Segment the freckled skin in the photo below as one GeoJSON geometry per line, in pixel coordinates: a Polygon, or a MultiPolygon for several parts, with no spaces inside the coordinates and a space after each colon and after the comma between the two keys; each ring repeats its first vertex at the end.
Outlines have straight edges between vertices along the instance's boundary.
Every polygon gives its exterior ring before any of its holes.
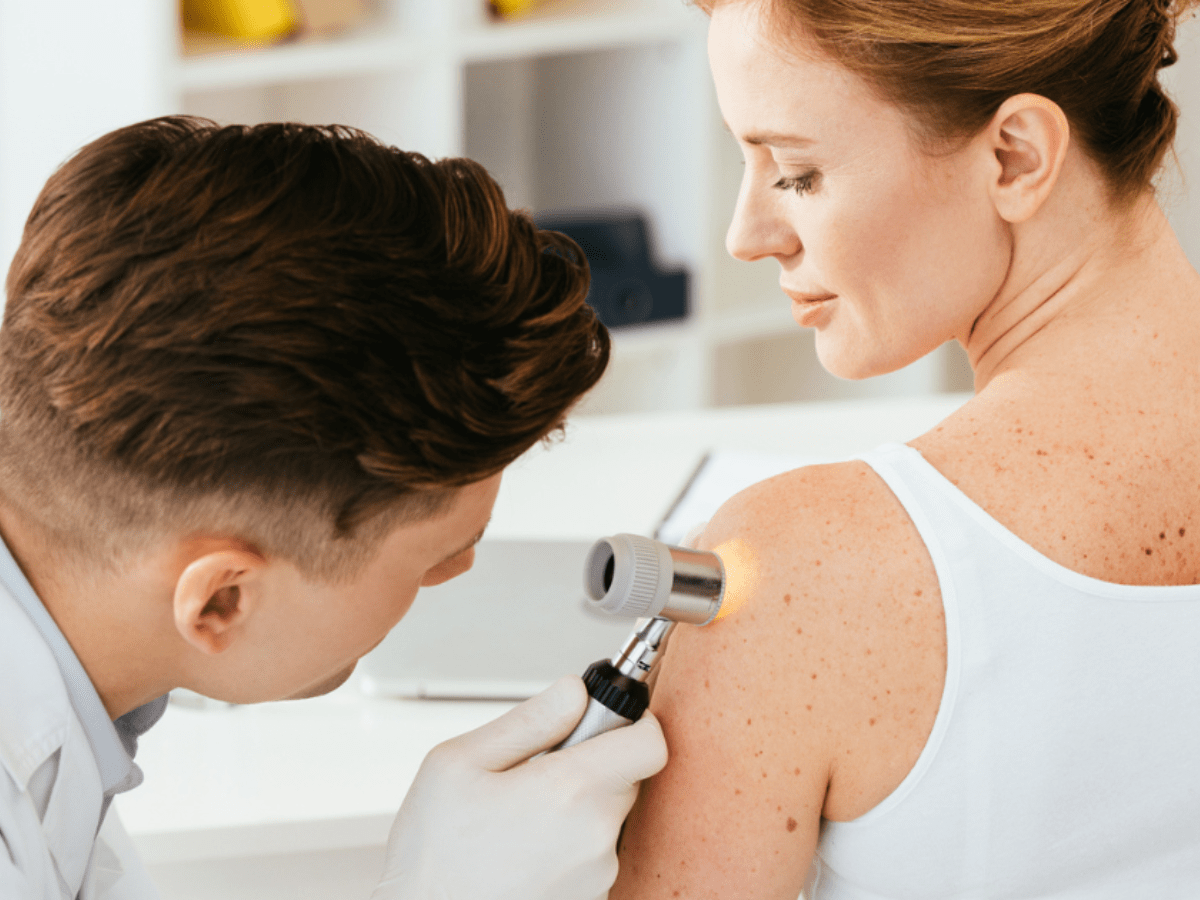
{"type": "Polygon", "coordinates": [[[610,897],[652,897],[657,873],[675,872],[670,886],[689,898],[798,896],[822,817],[852,818],[879,802],[913,765],[931,728],[946,664],[940,596],[930,563],[902,507],[865,464],[852,463],[801,470],[754,487],[726,506],[703,542],[720,541],[724,529],[749,537],[762,554],[762,582],[757,596],[738,615],[705,628],[678,628],[660,671],[652,705],[663,724],[672,757],[666,772],[646,784],[623,837],[621,874],[610,897]],[[748,862],[777,855],[789,864],[757,867],[747,890],[748,862]],[[745,709],[736,729],[724,725],[713,709],[745,709]],[[864,565],[860,549],[869,544],[876,559],[864,565]],[[719,833],[721,840],[701,848],[701,836],[719,833]],[[727,785],[724,791],[696,790],[693,785],[727,785]],[[679,874],[678,861],[688,860],[687,876],[679,874]],[[825,565],[811,565],[817,553],[825,565]]]}

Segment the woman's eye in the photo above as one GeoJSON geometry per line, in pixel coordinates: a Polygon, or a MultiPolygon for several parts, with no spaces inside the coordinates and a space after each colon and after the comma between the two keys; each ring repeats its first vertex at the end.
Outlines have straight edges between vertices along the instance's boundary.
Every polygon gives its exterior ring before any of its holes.
{"type": "Polygon", "coordinates": [[[790,190],[799,195],[810,193],[816,186],[818,175],[817,171],[811,171],[798,176],[786,176],[779,179],[772,187],[781,190],[790,190]]]}

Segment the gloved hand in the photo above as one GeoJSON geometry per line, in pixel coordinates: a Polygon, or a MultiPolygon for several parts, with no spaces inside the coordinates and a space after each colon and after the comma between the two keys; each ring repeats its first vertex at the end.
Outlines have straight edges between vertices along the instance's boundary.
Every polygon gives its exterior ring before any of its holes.
{"type": "Polygon", "coordinates": [[[563,751],[536,756],[568,736],[581,717],[588,699],[580,677],[567,676],[487,725],[439,745],[426,757],[392,827],[384,875],[371,900],[593,900],[606,895],[617,875],[616,844],[620,828],[636,797],[637,783],[661,770],[666,762],[666,747],[658,721],[647,711],[637,723],[598,736],[563,751]]]}

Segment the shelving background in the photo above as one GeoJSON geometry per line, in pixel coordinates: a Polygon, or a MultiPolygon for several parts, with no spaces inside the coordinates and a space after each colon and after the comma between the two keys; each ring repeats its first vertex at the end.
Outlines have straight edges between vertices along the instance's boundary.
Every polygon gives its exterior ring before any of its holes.
{"type": "MultiPolygon", "coordinates": [[[[122,124],[169,112],[197,113],[225,122],[289,119],[360,126],[389,142],[433,156],[467,155],[484,162],[502,184],[512,205],[537,210],[632,208],[648,213],[658,261],[690,271],[692,316],[681,323],[618,330],[611,370],[581,410],[593,413],[969,390],[971,376],[959,349],[949,346],[899,373],[863,382],[843,382],[825,373],[816,361],[811,335],[793,325],[771,261],[744,265],[728,258],[722,244],[741,172],[739,150],[720,124],[705,60],[705,17],[679,0],[553,0],[533,16],[509,24],[490,21],[480,0],[382,0],[370,20],[337,38],[248,50],[190,37],[181,41],[174,0],[40,0],[0,0],[0,259],[7,265],[29,206],[52,168],[89,139],[122,124]]],[[[1172,173],[1165,190],[1177,229],[1194,262],[1200,263],[1200,187],[1200,136],[1200,48],[1200,24],[1191,22],[1180,35],[1181,64],[1165,73],[1185,111],[1178,147],[1184,179],[1172,173]]]]}

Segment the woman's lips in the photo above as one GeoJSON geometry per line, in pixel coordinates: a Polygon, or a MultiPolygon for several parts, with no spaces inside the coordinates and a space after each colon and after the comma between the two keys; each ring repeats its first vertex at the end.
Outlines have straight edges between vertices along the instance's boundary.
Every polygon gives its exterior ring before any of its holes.
{"type": "Polygon", "coordinates": [[[808,293],[790,290],[785,288],[784,292],[793,302],[801,304],[814,304],[822,302],[826,300],[832,299],[837,295],[830,293],[808,293]]]}
{"type": "Polygon", "coordinates": [[[800,327],[819,328],[825,318],[824,314],[828,308],[827,301],[835,299],[837,295],[829,293],[806,293],[784,289],[785,294],[792,300],[792,314],[794,319],[800,327]]]}

